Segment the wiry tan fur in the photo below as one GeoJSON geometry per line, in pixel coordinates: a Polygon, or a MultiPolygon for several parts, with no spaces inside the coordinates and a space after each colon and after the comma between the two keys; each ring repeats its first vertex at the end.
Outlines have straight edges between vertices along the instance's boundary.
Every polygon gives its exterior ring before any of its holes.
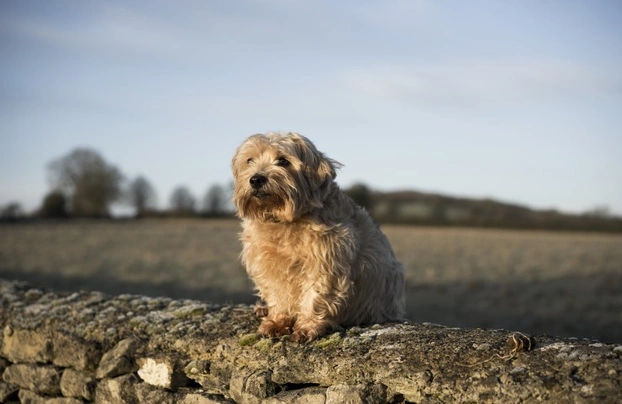
{"type": "Polygon", "coordinates": [[[235,183],[234,199],[242,224],[241,240],[243,244],[242,261],[267,309],[259,329],[260,333],[271,338],[291,333],[294,340],[300,342],[312,340],[338,325],[346,326],[379,323],[404,318],[403,290],[404,286],[402,266],[396,259],[387,239],[366,211],[341,191],[334,181],[339,163],[326,157],[306,138],[296,133],[278,134],[250,136],[236,151],[232,164],[235,183]],[[259,187],[260,176],[265,180],[259,187]]]}

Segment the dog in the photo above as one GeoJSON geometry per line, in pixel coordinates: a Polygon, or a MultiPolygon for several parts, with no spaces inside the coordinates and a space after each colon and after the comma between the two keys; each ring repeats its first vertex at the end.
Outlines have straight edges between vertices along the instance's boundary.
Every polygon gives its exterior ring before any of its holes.
{"type": "Polygon", "coordinates": [[[273,338],[291,334],[291,340],[300,343],[312,341],[338,326],[344,327],[402,320],[404,315],[404,282],[403,267],[396,258],[387,238],[364,208],[360,207],[338,187],[335,181],[336,171],[342,165],[319,152],[312,142],[302,135],[290,132],[252,135],[238,147],[232,160],[232,168],[234,179],[234,200],[242,225],[241,239],[242,245],[241,260],[265,306],[257,311],[264,313],[258,332],[266,337],[273,338]]]}

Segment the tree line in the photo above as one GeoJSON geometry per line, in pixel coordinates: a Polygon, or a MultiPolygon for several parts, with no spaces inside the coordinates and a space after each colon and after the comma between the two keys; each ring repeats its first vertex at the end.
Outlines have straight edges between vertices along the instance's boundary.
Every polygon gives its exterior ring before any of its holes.
{"type": "Polygon", "coordinates": [[[541,210],[532,209],[524,206],[487,199],[459,198],[436,194],[411,191],[376,192],[360,182],[345,190],[358,204],[365,207],[378,222],[382,223],[439,226],[478,227],[495,228],[531,229],[622,232],[622,218],[612,215],[607,207],[599,206],[582,214],[567,214],[553,209],[541,210]]]}
{"type": "MultiPolygon", "coordinates": [[[[66,218],[73,217],[106,218],[111,217],[111,206],[116,203],[132,207],[136,217],[159,216],[233,216],[233,211],[229,202],[232,185],[226,186],[214,184],[209,187],[200,204],[187,186],[181,185],[177,186],[170,195],[168,208],[163,210],[157,208],[158,201],[157,192],[149,180],[143,174],[129,180],[119,168],[107,162],[99,152],[88,148],[77,148],[68,154],[49,163],[47,167],[49,180],[52,189],[44,196],[41,206],[33,216],[44,218],[66,218]]],[[[12,203],[2,209],[2,218],[16,218],[24,215],[18,203],[12,203]]]]}
{"type": "MultiPolygon", "coordinates": [[[[86,148],[78,148],[68,154],[49,163],[47,168],[51,189],[44,197],[41,206],[32,216],[43,218],[60,218],[79,217],[102,218],[111,217],[112,204],[121,203],[133,208],[136,217],[233,217],[234,209],[231,199],[233,188],[232,182],[226,185],[212,184],[199,202],[188,187],[181,185],[175,188],[170,195],[167,209],[157,209],[158,198],[154,187],[146,177],[141,175],[129,180],[119,169],[105,160],[97,151],[86,148]]],[[[611,215],[606,207],[599,207],[580,215],[567,214],[552,210],[534,210],[527,207],[485,199],[456,198],[443,195],[412,191],[378,192],[359,182],[344,190],[357,204],[366,208],[379,223],[450,226],[601,231],[622,232],[622,218],[611,215]]],[[[26,216],[18,203],[11,203],[0,209],[0,217],[4,220],[15,220],[26,216]]]]}

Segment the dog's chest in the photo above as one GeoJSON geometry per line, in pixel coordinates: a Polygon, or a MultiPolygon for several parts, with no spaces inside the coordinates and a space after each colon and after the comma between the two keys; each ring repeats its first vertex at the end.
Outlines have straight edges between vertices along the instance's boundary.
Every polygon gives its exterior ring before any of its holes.
{"type": "Polygon", "coordinates": [[[258,226],[252,225],[245,226],[242,234],[243,248],[243,257],[249,273],[264,272],[278,272],[281,276],[292,272],[297,273],[305,267],[318,260],[330,239],[330,230],[321,225],[301,224],[262,224],[258,226]]]}
{"type": "Polygon", "coordinates": [[[255,228],[249,228],[244,230],[242,239],[246,250],[251,255],[264,258],[275,258],[283,260],[291,264],[292,260],[302,259],[311,253],[312,248],[320,242],[321,234],[315,231],[297,226],[272,225],[274,226],[263,226],[259,229],[255,228]]]}

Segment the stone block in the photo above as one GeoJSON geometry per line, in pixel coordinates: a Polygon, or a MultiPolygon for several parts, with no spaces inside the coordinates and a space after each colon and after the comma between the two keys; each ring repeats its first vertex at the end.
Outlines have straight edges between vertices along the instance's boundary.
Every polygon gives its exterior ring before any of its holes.
{"type": "Polygon", "coordinates": [[[189,379],[199,384],[205,389],[209,391],[220,390],[226,391],[228,387],[232,371],[232,367],[227,363],[206,361],[208,360],[192,360],[184,367],[184,372],[189,379]]]}
{"type": "Polygon", "coordinates": [[[188,385],[190,381],[184,372],[182,365],[175,358],[167,357],[162,357],[158,358],[141,358],[136,361],[139,367],[138,372],[139,377],[147,383],[154,386],[169,389],[173,389],[179,387],[188,385]]]}
{"type": "Polygon", "coordinates": [[[364,404],[368,402],[365,397],[363,389],[359,386],[351,386],[343,384],[340,384],[328,387],[326,391],[326,404],[340,404],[344,403],[355,404],[364,404]]]}
{"type": "Polygon", "coordinates": [[[105,379],[100,381],[97,386],[95,393],[95,403],[118,404],[139,404],[138,398],[137,398],[134,386],[139,383],[139,379],[133,374],[129,374],[111,379],[105,379]]]}
{"type": "Polygon", "coordinates": [[[78,399],[72,398],[60,397],[56,397],[58,398],[51,398],[47,399],[46,404],[83,404],[83,401],[78,399]]]}
{"type": "Polygon", "coordinates": [[[179,401],[179,404],[235,404],[235,402],[221,395],[202,393],[190,393],[185,395],[185,397],[179,401]]]}
{"type": "Polygon", "coordinates": [[[38,393],[50,395],[60,395],[60,385],[61,371],[52,366],[39,366],[28,364],[16,364],[7,368],[3,375],[3,380],[8,383],[17,385],[25,389],[38,393]]]}
{"type": "Polygon", "coordinates": [[[177,402],[176,398],[176,394],[173,393],[166,390],[157,388],[146,383],[138,383],[135,387],[135,391],[137,399],[140,404],[150,404],[154,403],[163,404],[173,404],[177,402]]]}
{"type": "Polygon", "coordinates": [[[267,371],[258,371],[256,372],[235,372],[231,378],[229,392],[232,398],[237,402],[243,404],[254,404],[259,403],[266,398],[275,395],[280,387],[271,380],[271,372],[267,371]]]}
{"type": "Polygon", "coordinates": [[[61,397],[51,398],[39,395],[37,393],[27,390],[19,390],[19,402],[23,404],[82,404],[82,401],[74,398],[69,398],[61,397]]]}
{"type": "Polygon", "coordinates": [[[31,391],[23,389],[19,391],[19,402],[23,404],[45,404],[45,398],[40,396],[37,394],[31,391]]]}
{"type": "Polygon", "coordinates": [[[139,343],[134,339],[129,338],[120,341],[113,349],[105,353],[102,357],[96,372],[96,376],[98,379],[114,377],[131,373],[138,369],[133,357],[136,349],[139,343]]]}
{"type": "Polygon", "coordinates": [[[68,397],[80,398],[89,401],[93,400],[96,383],[96,379],[88,374],[72,369],[65,369],[60,380],[60,388],[63,396],[68,397]]]}
{"type": "Polygon", "coordinates": [[[354,404],[358,403],[373,404],[383,404],[387,402],[393,402],[393,397],[388,397],[386,386],[379,384],[360,384],[354,385],[339,384],[328,387],[326,390],[326,404],[350,403],[354,404]]]}
{"type": "Polygon", "coordinates": [[[6,402],[10,399],[15,396],[19,389],[20,388],[16,385],[0,381],[0,403],[2,403],[6,402]]]}
{"type": "Polygon", "coordinates": [[[326,400],[326,388],[318,387],[309,387],[290,391],[284,391],[263,401],[262,404],[288,404],[292,403],[301,404],[325,404],[326,400]]]}
{"type": "Polygon", "coordinates": [[[63,367],[70,367],[79,370],[86,370],[93,371],[97,368],[102,356],[102,352],[100,347],[96,343],[87,341],[74,337],[57,333],[53,340],[53,363],[58,366],[63,367]]]}
{"type": "Polygon", "coordinates": [[[3,337],[1,354],[10,361],[16,363],[22,362],[29,363],[46,363],[51,362],[53,355],[51,341],[46,334],[39,331],[23,330],[14,329],[10,326],[6,326],[3,331],[3,337]]]}

